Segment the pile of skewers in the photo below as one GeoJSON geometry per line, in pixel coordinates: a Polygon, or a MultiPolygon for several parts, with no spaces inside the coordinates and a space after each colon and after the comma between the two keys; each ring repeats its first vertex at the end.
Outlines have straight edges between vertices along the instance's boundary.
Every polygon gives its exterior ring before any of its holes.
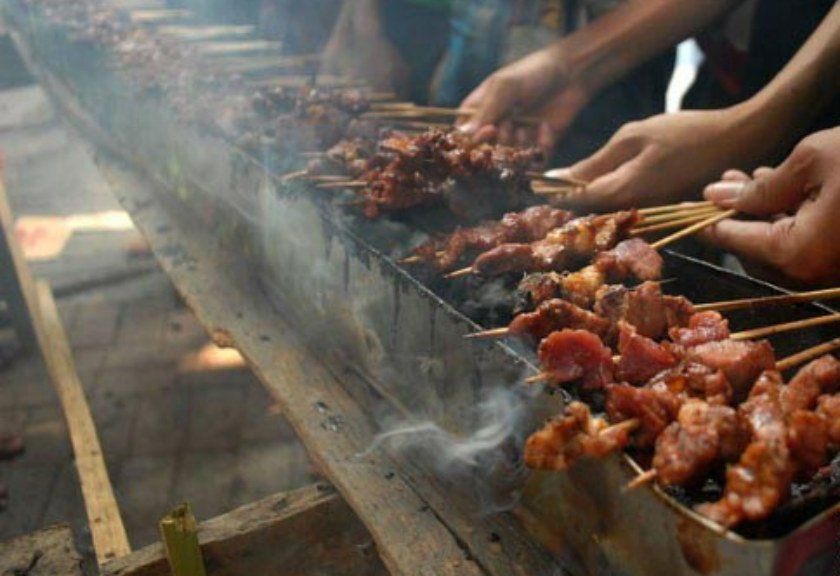
{"type": "Polygon", "coordinates": [[[788,497],[793,481],[821,475],[840,446],[840,362],[828,353],[840,346],[840,339],[778,362],[766,336],[840,321],[840,313],[734,333],[720,312],[742,308],[840,297],[840,288],[809,293],[694,306],[687,298],[662,294],[659,248],[729,214],[702,204],[578,217],[551,206],[536,206],[472,228],[464,228],[421,245],[404,263],[425,264],[443,273],[469,258],[474,263],[447,276],[525,274],[519,286],[522,305],[509,325],[467,336],[475,339],[519,337],[536,347],[542,371],[527,382],[574,387],[580,397],[606,412],[604,417],[593,416],[591,405],[577,400],[528,439],[525,449],[525,464],[536,469],[564,470],[583,458],[601,458],[628,448],[648,458],[652,467],[631,486],[653,481],[665,487],[693,487],[712,477],[726,478],[720,499],[696,506],[700,513],[727,527],[767,518],[788,497]],[[650,245],[634,232],[665,222],[678,222],[682,230],[650,245]],[[781,372],[810,360],[787,385],[781,372]],[[652,216],[657,220],[645,225],[644,218],[652,216]]]}

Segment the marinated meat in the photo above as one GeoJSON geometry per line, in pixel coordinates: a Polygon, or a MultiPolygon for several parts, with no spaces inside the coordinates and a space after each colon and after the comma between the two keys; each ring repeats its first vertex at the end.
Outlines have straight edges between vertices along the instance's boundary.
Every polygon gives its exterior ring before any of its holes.
{"type": "Polygon", "coordinates": [[[575,219],[547,233],[544,238],[527,244],[502,244],[480,255],[473,264],[474,271],[483,276],[494,276],[514,272],[563,271],[576,266],[601,251],[610,249],[623,237],[638,220],[638,214],[634,211],[611,214],[587,216],[575,219]]]}
{"type": "Polygon", "coordinates": [[[632,436],[632,444],[638,448],[644,448],[652,446],[656,439],[668,425],[676,418],[682,401],[675,395],[665,390],[643,387],[637,387],[626,384],[609,384],[606,388],[606,408],[610,421],[621,421],[633,419],[638,419],[639,426],[632,436]]]}
{"type": "Polygon", "coordinates": [[[574,330],[566,329],[551,334],[541,342],[538,353],[542,370],[549,375],[550,382],[557,384],[575,381],[580,381],[585,390],[601,388],[612,381],[613,363],[611,352],[596,335],[584,330],[574,330]]]}
{"type": "Polygon", "coordinates": [[[619,328],[620,334],[618,348],[621,355],[616,367],[616,379],[639,385],[646,383],[658,373],[677,364],[679,359],[666,348],[656,342],[637,333],[634,327],[624,322],[619,322],[619,328]]]}
{"type": "Polygon", "coordinates": [[[555,470],[566,470],[578,460],[585,457],[598,458],[620,451],[629,442],[629,428],[621,426],[611,427],[602,419],[592,417],[588,406],[580,402],[572,402],[566,409],[565,414],[555,418],[529,437],[525,445],[524,460],[527,466],[534,469],[555,470]]]}
{"type": "Polygon", "coordinates": [[[532,342],[537,343],[553,332],[567,328],[586,330],[601,337],[605,336],[610,326],[606,320],[595,314],[578,307],[567,301],[559,299],[551,299],[542,303],[535,311],[518,315],[511,322],[508,327],[511,333],[527,339],[532,342]]]}
{"type": "Polygon", "coordinates": [[[728,323],[718,312],[712,311],[695,313],[689,318],[687,327],[676,327],[669,330],[670,339],[677,344],[688,347],[695,346],[709,342],[724,340],[729,338],[730,334],[728,323]]]}
{"type": "Polygon", "coordinates": [[[774,352],[768,341],[744,341],[725,340],[709,342],[685,350],[683,358],[689,362],[702,364],[714,370],[721,370],[732,387],[734,396],[736,401],[745,397],[758,376],[765,370],[772,369],[775,364],[774,352]]]}
{"type": "Polygon", "coordinates": [[[727,406],[710,404],[700,399],[689,399],[682,405],[675,421],[669,424],[655,442],[655,451],[652,465],[657,473],[657,481],[664,486],[684,486],[702,480],[711,469],[721,463],[734,461],[738,459],[749,441],[750,437],[749,430],[734,408],[727,406]]]}
{"type": "Polygon", "coordinates": [[[461,259],[470,253],[489,250],[505,243],[520,242],[529,242],[541,239],[552,229],[561,226],[573,218],[570,212],[546,206],[534,206],[519,212],[510,212],[504,215],[500,221],[490,221],[471,228],[460,228],[442,239],[435,239],[420,246],[413,252],[423,261],[432,265],[439,271],[447,271],[453,269],[461,259]]]}

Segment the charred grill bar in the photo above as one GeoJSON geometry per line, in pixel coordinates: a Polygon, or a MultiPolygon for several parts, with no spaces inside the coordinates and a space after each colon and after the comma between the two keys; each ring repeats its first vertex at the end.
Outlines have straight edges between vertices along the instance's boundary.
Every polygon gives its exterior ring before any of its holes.
{"type": "MultiPolygon", "coordinates": [[[[495,388],[512,388],[535,359],[531,353],[496,342],[464,341],[463,336],[479,327],[454,307],[472,296],[468,289],[435,279],[431,286],[446,297],[445,301],[394,262],[451,221],[419,215],[372,221],[347,208],[333,205],[302,182],[282,182],[280,176],[305,164],[290,151],[310,150],[313,141],[323,148],[338,141],[339,136],[319,129],[326,124],[309,123],[293,143],[279,124],[244,141],[224,129],[225,122],[206,122],[205,101],[175,102],[143,85],[143,80],[126,74],[111,49],[49,18],[35,1],[10,0],[3,3],[4,16],[60,105],[80,107],[124,157],[164,184],[173,208],[185,222],[194,221],[211,230],[219,241],[251,261],[267,293],[335,369],[360,376],[348,390],[371,417],[386,409],[432,421],[457,434],[470,434],[477,425],[474,406],[495,388]]],[[[823,534],[836,522],[836,506],[797,529],[771,540],[757,541],[721,533],[661,490],[621,492],[639,466],[625,455],[597,463],[585,463],[566,474],[536,473],[528,480],[519,514],[535,539],[549,545],[560,534],[583,567],[606,574],[613,567],[635,575],[657,570],[671,574],[771,574],[774,566],[790,553],[791,543],[823,534]]],[[[771,287],[674,254],[665,254],[665,277],[676,279],[668,289],[699,302],[775,293],[771,287]]],[[[829,327],[774,340],[779,357],[820,342],[834,333],[829,327]]],[[[759,316],[765,324],[817,314],[817,306],[764,310],[759,316]]],[[[574,416],[598,441],[621,441],[620,429],[600,438],[604,426],[581,412],[574,416]]],[[[732,314],[733,326],[755,324],[753,311],[732,314]]],[[[340,124],[348,129],[359,109],[345,108],[340,124]]],[[[558,412],[560,397],[543,396],[548,412],[558,412]]],[[[264,106],[298,109],[279,97],[264,106]]],[[[829,541],[810,560],[817,562],[833,549],[829,541]]],[[[221,89],[210,75],[204,82],[208,91],[221,89]]],[[[248,87],[250,78],[240,77],[234,86],[248,87]]],[[[118,24],[126,14],[117,11],[112,16],[118,24]]],[[[503,514],[502,522],[515,522],[512,514],[503,514]]],[[[525,233],[514,241],[532,241],[525,233]]],[[[483,476],[475,482],[495,482],[483,476]]]]}

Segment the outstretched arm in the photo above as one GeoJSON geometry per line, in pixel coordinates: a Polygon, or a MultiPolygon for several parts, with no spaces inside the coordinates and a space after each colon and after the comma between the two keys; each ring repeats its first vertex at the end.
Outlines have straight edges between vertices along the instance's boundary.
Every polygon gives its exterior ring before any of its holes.
{"type": "MultiPolygon", "coordinates": [[[[743,0],[628,0],[607,14],[581,29],[545,48],[501,69],[486,79],[461,105],[466,108],[475,108],[475,112],[462,120],[462,128],[475,133],[479,139],[498,134],[492,129],[515,111],[525,110],[541,118],[538,143],[548,150],[588,101],[602,89],[624,76],[638,66],[706,26],[743,0]]],[[[512,140],[512,131],[501,130],[502,140],[512,140]]]]}
{"type": "Polygon", "coordinates": [[[840,57],[840,3],[836,3],[818,28],[778,76],[750,100],[723,110],[707,111],[690,111],[658,116],[623,126],[602,149],[569,169],[572,175],[592,182],[580,199],[581,203],[600,208],[665,202],[696,194],[728,166],[750,167],[755,166],[790,147],[795,134],[800,133],[826,105],[840,94],[840,77],[836,74],[840,57]]]}

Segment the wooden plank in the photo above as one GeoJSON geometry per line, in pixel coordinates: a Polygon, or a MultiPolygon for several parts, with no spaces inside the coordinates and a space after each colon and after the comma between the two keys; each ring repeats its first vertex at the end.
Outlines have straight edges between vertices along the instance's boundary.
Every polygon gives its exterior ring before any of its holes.
{"type": "Polygon", "coordinates": [[[22,253],[15,237],[13,218],[6,194],[4,183],[0,179],[0,298],[5,299],[19,343],[24,350],[31,350],[36,341],[33,318],[36,313],[37,301],[34,283],[22,253]]]}
{"type": "Polygon", "coordinates": [[[39,530],[31,534],[25,535],[0,544],[0,575],[11,576],[23,575],[30,576],[83,576],[82,559],[75,548],[71,529],[66,523],[39,530]]]}
{"type": "Polygon", "coordinates": [[[161,206],[153,189],[101,154],[98,159],[101,171],[120,201],[149,241],[154,252],[181,295],[214,339],[235,345],[246,358],[306,447],[311,457],[356,512],[373,537],[385,565],[392,574],[476,575],[484,573],[445,525],[441,522],[384,455],[378,451],[360,457],[371,445],[376,432],[357,404],[323,365],[311,353],[289,325],[265,299],[241,257],[222,248],[217,241],[197,227],[192,228],[189,235],[176,233],[182,226],[161,206]]]}
{"type": "Polygon", "coordinates": [[[77,374],[67,338],[49,286],[43,282],[38,282],[36,288],[39,306],[39,316],[36,320],[36,332],[45,362],[62,406],[73,450],[93,543],[98,563],[102,564],[106,561],[128,554],[131,550],[110,481],[93,419],[77,374]]]}
{"type": "MultiPolygon", "coordinates": [[[[199,524],[199,541],[209,576],[250,576],[258,574],[318,574],[324,576],[379,576],[387,573],[378,556],[369,534],[350,508],[327,483],[323,483],[272,496],[199,524]]],[[[157,543],[102,566],[101,576],[169,576],[169,570],[162,545],[157,543]]]]}

